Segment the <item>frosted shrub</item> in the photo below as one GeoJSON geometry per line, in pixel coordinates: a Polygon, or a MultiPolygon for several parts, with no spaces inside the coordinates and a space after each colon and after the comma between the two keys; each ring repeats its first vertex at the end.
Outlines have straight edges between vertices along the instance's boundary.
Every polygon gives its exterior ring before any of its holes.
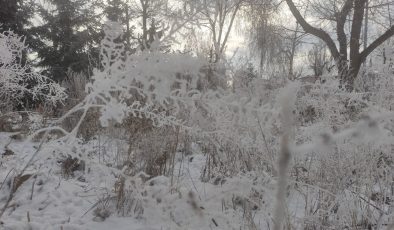
{"type": "Polygon", "coordinates": [[[72,108],[55,123],[60,125],[65,119],[75,114],[79,115],[74,127],[66,130],[59,126],[55,126],[41,131],[56,130],[63,132],[66,140],[73,140],[76,136],[82,123],[90,110],[95,109],[99,111],[99,122],[105,127],[115,123],[122,123],[128,116],[148,119],[152,121],[154,126],[159,127],[165,125],[184,125],[185,121],[178,117],[183,110],[194,107],[195,101],[200,98],[200,93],[196,90],[197,76],[199,72],[200,64],[199,60],[188,55],[176,54],[165,54],[154,48],[160,45],[153,43],[151,49],[131,54],[126,53],[123,44],[117,43],[116,39],[122,35],[122,28],[118,23],[108,22],[104,27],[105,37],[101,43],[101,69],[95,69],[91,82],[86,84],[86,95],[84,99],[72,108]]]}
{"type": "Polygon", "coordinates": [[[275,161],[275,152],[277,149],[278,139],[280,135],[279,118],[279,104],[276,93],[282,87],[269,80],[254,78],[248,85],[236,84],[231,91],[220,92],[211,92],[215,96],[205,104],[206,111],[209,111],[209,115],[210,119],[208,123],[211,131],[209,138],[203,139],[206,145],[206,152],[211,152],[210,161],[207,163],[212,167],[212,171],[207,171],[224,175],[236,175],[239,171],[262,170],[273,174],[275,161]]]}
{"type": "Polygon", "coordinates": [[[307,229],[315,229],[319,226],[333,226],[337,229],[342,228],[367,228],[375,225],[378,230],[383,222],[391,213],[384,211],[389,207],[387,201],[394,195],[390,192],[392,185],[390,181],[393,175],[389,169],[393,167],[390,157],[392,153],[392,122],[390,122],[391,113],[385,108],[388,104],[381,100],[378,92],[359,92],[349,93],[338,89],[336,80],[328,79],[326,83],[322,84],[303,85],[297,98],[295,114],[298,122],[295,132],[296,147],[294,147],[292,177],[292,185],[301,196],[299,199],[305,203],[303,222],[302,226],[307,229]],[[314,112],[313,116],[305,112],[312,108],[314,112]],[[374,196],[383,197],[378,199],[374,196]]]}
{"type": "Polygon", "coordinates": [[[177,54],[164,54],[155,49],[143,51],[134,55],[123,55],[124,51],[123,45],[115,43],[115,39],[121,34],[121,30],[116,25],[112,25],[105,30],[106,36],[101,45],[101,60],[102,70],[96,70],[93,79],[92,83],[87,85],[87,90],[91,93],[87,96],[95,103],[101,104],[100,109],[102,113],[100,120],[102,125],[106,126],[111,119],[121,122],[127,115],[131,115],[139,117],[143,116],[152,119],[156,125],[171,124],[177,123],[175,115],[179,112],[182,106],[192,106],[194,102],[193,100],[199,96],[199,92],[195,90],[197,80],[188,81],[182,78],[182,74],[198,75],[199,65],[197,60],[189,56],[177,54]],[[167,116],[169,110],[173,116],[167,116]]]}
{"type": "Polygon", "coordinates": [[[23,37],[19,36],[11,31],[6,31],[0,34],[0,108],[1,112],[10,111],[17,105],[27,98],[31,98],[36,101],[44,102],[53,105],[64,100],[66,96],[63,88],[38,72],[34,71],[28,63],[23,63],[23,54],[26,50],[26,46],[23,37]]]}

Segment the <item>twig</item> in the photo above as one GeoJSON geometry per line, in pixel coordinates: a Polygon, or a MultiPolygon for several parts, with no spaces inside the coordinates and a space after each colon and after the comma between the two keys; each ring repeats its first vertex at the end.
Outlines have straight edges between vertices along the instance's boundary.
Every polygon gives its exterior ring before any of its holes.
{"type": "Polygon", "coordinates": [[[196,191],[198,195],[200,200],[201,200],[201,198],[199,194],[198,190],[194,182],[192,177],[191,176],[190,171],[191,170],[187,169],[188,173],[189,176],[193,186],[196,191]]]}
{"type": "Polygon", "coordinates": [[[34,191],[35,183],[37,179],[37,175],[34,176],[34,182],[33,180],[31,191],[30,200],[32,200],[34,191]]]}
{"type": "Polygon", "coordinates": [[[383,210],[374,204],[364,198],[359,194],[358,194],[355,192],[351,190],[348,190],[355,195],[363,201],[369,205],[376,209],[381,213],[385,214],[389,214],[387,213],[383,210]]]}
{"type": "Polygon", "coordinates": [[[179,139],[180,128],[178,126],[176,129],[176,138],[175,142],[173,146],[172,153],[171,165],[171,169],[168,170],[171,170],[171,186],[172,188],[174,184],[173,183],[174,176],[175,164],[175,159],[178,145],[179,139]]]}
{"type": "Polygon", "coordinates": [[[98,205],[101,201],[102,200],[98,200],[95,204],[84,213],[81,217],[83,217],[98,205]]]}
{"type": "Polygon", "coordinates": [[[81,217],[83,217],[88,213],[99,204],[99,203],[104,201],[104,200],[108,201],[108,200],[116,198],[116,196],[110,196],[108,195],[107,197],[103,199],[99,199],[95,204],[84,213],[81,217]]]}
{"type": "Polygon", "coordinates": [[[2,188],[4,184],[5,184],[8,177],[10,173],[14,170],[16,169],[12,168],[7,174],[0,187],[0,192],[2,188]]]}
{"type": "Polygon", "coordinates": [[[218,226],[218,225],[214,218],[211,219],[213,223],[214,223],[217,228],[218,226]]]}

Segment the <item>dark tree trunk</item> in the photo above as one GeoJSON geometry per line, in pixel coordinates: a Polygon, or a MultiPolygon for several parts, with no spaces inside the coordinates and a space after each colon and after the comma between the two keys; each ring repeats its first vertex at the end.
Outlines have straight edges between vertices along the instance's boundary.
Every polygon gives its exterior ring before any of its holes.
{"type": "Polygon", "coordinates": [[[340,79],[340,87],[344,89],[349,92],[353,91],[354,89],[354,84],[357,77],[362,64],[362,61],[358,60],[353,60],[350,65],[346,64],[339,64],[338,62],[338,75],[340,79]]]}
{"type": "Polygon", "coordinates": [[[354,83],[360,70],[361,65],[366,59],[368,55],[380,45],[392,36],[394,35],[394,26],[391,26],[389,29],[370,44],[365,46],[364,50],[360,53],[360,42],[362,23],[364,19],[365,7],[367,0],[346,0],[341,10],[336,13],[336,31],[339,49],[337,47],[334,41],[329,34],[322,29],[314,27],[307,22],[303,16],[302,16],[292,0],[286,0],[287,5],[299,24],[301,25],[305,32],[315,36],[324,41],[329,49],[333,58],[337,61],[338,75],[341,81],[341,87],[346,89],[348,91],[354,91],[354,83]],[[344,28],[346,18],[353,10],[353,15],[350,36],[350,53],[347,52],[348,46],[348,40],[344,28]]]}
{"type": "Polygon", "coordinates": [[[127,46],[126,49],[127,51],[131,51],[131,42],[130,44],[131,39],[131,35],[130,20],[129,10],[127,4],[125,4],[125,15],[126,19],[125,17],[126,27],[126,37],[125,35],[126,45],[127,46]]]}
{"type": "Polygon", "coordinates": [[[148,1],[146,0],[141,0],[142,12],[142,28],[143,32],[142,37],[142,49],[149,48],[147,43],[148,33],[147,23],[148,17],[148,1]]]}

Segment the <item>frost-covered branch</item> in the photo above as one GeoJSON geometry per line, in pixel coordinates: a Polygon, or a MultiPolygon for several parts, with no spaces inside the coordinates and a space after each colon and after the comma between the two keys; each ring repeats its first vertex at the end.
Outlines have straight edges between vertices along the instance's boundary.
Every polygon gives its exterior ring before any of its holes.
{"type": "Polygon", "coordinates": [[[38,72],[34,71],[28,63],[23,63],[23,56],[26,51],[25,39],[11,31],[6,31],[0,34],[0,107],[3,113],[6,109],[8,110],[13,109],[11,107],[21,103],[24,98],[29,97],[36,101],[40,100],[51,105],[54,105],[60,102],[63,102],[66,97],[65,90],[61,86],[38,72]]]}

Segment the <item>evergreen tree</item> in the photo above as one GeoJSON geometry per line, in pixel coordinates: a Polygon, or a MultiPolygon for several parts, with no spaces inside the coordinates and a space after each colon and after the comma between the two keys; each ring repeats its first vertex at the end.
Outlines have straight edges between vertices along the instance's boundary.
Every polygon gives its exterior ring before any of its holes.
{"type": "Polygon", "coordinates": [[[1,29],[0,27],[1,32],[4,31],[11,30],[19,34],[22,30],[23,32],[23,27],[27,22],[27,16],[29,15],[23,15],[21,11],[22,11],[23,1],[21,0],[0,0],[0,19],[1,29]]]}
{"type": "MultiPolygon", "coordinates": [[[[35,0],[0,0],[0,32],[7,36],[17,36],[22,41],[24,39],[23,44],[27,46],[27,49],[21,49],[19,54],[15,57],[15,61],[24,69],[24,76],[35,76],[34,70],[31,69],[27,53],[31,52],[37,44],[37,42],[31,35],[30,29],[32,25],[31,20],[33,18],[35,11],[35,0]]],[[[24,93],[17,103],[13,109],[21,110],[26,109],[33,108],[39,100],[34,100],[32,94],[24,93]]],[[[22,84],[23,81],[23,87],[25,87],[26,91],[33,89],[40,85],[40,83],[36,78],[30,77],[26,77],[26,79],[22,78],[18,82],[22,84]]],[[[5,63],[0,63],[0,65],[3,64],[3,68],[5,63]]]]}
{"type": "MultiPolygon", "coordinates": [[[[24,37],[26,39],[26,43],[30,48],[34,41],[30,35],[28,27],[32,26],[31,25],[30,20],[33,16],[34,12],[34,0],[0,0],[0,33],[10,30],[19,35],[24,37]]],[[[23,58],[22,63],[26,61],[25,49],[22,58],[23,58]]]]}
{"type": "Polygon", "coordinates": [[[108,20],[114,21],[117,22],[123,22],[125,17],[124,16],[126,3],[122,0],[108,0],[106,5],[104,11],[108,20]]]}
{"type": "Polygon", "coordinates": [[[43,24],[34,28],[33,31],[35,38],[41,42],[34,47],[37,51],[39,60],[38,65],[44,68],[47,75],[58,81],[64,80],[66,73],[70,69],[76,72],[81,72],[89,76],[91,71],[98,59],[98,45],[101,38],[100,17],[94,9],[98,6],[97,1],[78,0],[49,0],[49,5],[38,5],[38,12],[43,21],[43,24]]]}
{"type": "Polygon", "coordinates": [[[121,23],[121,24],[124,28],[124,34],[122,38],[120,38],[119,42],[123,42],[127,51],[132,51],[133,53],[136,49],[132,47],[135,46],[135,45],[133,41],[133,32],[135,28],[136,27],[131,25],[131,21],[133,18],[132,12],[130,7],[127,1],[123,0],[108,0],[106,5],[104,7],[104,11],[105,15],[108,20],[121,23]]]}

